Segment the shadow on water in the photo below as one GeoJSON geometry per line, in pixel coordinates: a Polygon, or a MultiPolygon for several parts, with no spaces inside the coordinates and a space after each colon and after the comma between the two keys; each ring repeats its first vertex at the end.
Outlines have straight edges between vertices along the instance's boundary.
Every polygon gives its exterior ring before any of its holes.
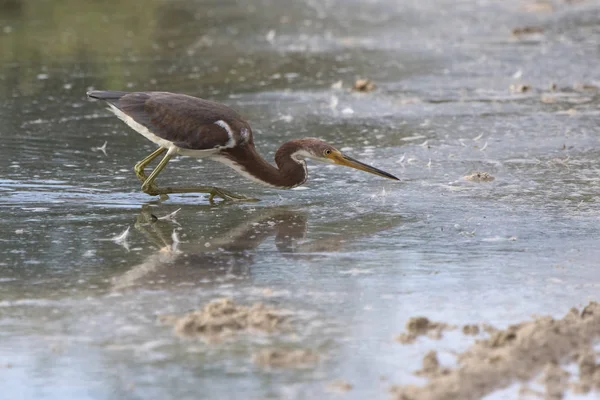
{"type": "Polygon", "coordinates": [[[319,225],[322,230],[334,225],[338,232],[325,235],[317,240],[305,240],[310,227],[310,212],[290,209],[285,207],[259,208],[251,217],[238,219],[236,224],[225,229],[218,227],[204,229],[210,231],[211,238],[180,241],[180,236],[194,236],[194,227],[186,221],[180,224],[174,216],[172,221],[159,220],[152,212],[152,208],[147,205],[142,208],[135,224],[135,229],[144,235],[145,239],[157,249],[148,250],[146,258],[121,275],[113,278],[113,290],[135,287],[163,288],[181,284],[192,285],[207,283],[212,285],[231,280],[248,279],[251,275],[252,267],[256,262],[256,249],[269,239],[273,239],[276,250],[282,258],[280,262],[285,263],[286,259],[314,259],[324,255],[342,251],[356,241],[393,228],[401,224],[405,219],[398,215],[391,217],[373,213],[319,225]]]}

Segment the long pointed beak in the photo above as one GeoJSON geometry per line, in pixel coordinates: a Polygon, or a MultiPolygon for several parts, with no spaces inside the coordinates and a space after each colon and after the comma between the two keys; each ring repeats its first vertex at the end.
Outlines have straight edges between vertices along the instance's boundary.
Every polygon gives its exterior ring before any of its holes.
{"type": "Polygon", "coordinates": [[[398,180],[400,179],[386,172],[363,163],[344,154],[340,154],[340,156],[335,158],[336,164],[346,166],[377,175],[390,179],[394,180],[398,180]]]}

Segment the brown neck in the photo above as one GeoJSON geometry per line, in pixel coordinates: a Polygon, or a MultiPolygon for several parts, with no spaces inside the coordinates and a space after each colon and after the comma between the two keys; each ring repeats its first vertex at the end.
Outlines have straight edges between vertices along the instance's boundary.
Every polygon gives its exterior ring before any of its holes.
{"type": "Polygon", "coordinates": [[[307,177],[306,165],[304,160],[296,160],[292,158],[292,155],[303,148],[302,143],[296,139],[282,144],[275,154],[275,160],[277,167],[273,166],[259,155],[253,145],[249,144],[224,151],[221,154],[229,160],[227,164],[233,163],[232,167],[249,178],[258,180],[262,183],[282,188],[290,188],[301,185],[306,181],[307,177]]]}

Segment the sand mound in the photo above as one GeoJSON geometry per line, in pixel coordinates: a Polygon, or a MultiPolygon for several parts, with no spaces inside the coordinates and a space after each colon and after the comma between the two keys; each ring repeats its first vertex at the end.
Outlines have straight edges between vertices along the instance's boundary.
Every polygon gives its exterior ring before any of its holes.
{"type": "Polygon", "coordinates": [[[595,355],[591,349],[594,339],[600,336],[600,304],[593,302],[580,311],[573,309],[561,319],[557,320],[550,317],[543,317],[511,326],[506,329],[493,332],[488,339],[478,341],[458,357],[458,367],[441,369],[434,354],[427,356],[420,374],[429,377],[429,382],[421,387],[412,385],[392,387],[395,398],[401,400],[459,400],[479,399],[494,391],[508,386],[516,380],[529,381],[544,371],[542,380],[546,388],[546,399],[561,399],[568,383],[568,374],[559,366],[563,362],[570,362],[575,360],[579,361],[580,381],[572,386],[576,391],[587,392],[593,388],[600,389],[600,367],[595,361],[595,355]]]}
{"type": "Polygon", "coordinates": [[[248,306],[235,304],[231,298],[223,298],[212,301],[200,310],[189,313],[180,318],[172,317],[161,317],[163,322],[174,324],[176,333],[181,336],[188,337],[200,337],[211,340],[218,340],[225,336],[242,331],[256,330],[266,332],[272,332],[283,328],[288,320],[288,316],[282,311],[259,303],[248,306]]]}
{"type": "Polygon", "coordinates": [[[367,79],[360,79],[356,80],[352,88],[352,90],[360,92],[370,92],[374,90],[375,90],[376,86],[375,85],[371,80],[367,79]]]}
{"type": "Polygon", "coordinates": [[[462,329],[463,334],[468,335],[477,335],[480,333],[480,329],[478,325],[474,324],[466,324],[468,325],[464,325],[462,329]]]}
{"type": "Polygon", "coordinates": [[[475,172],[475,173],[465,176],[464,179],[468,181],[477,182],[490,182],[496,179],[495,178],[495,177],[486,172],[475,172]]]}

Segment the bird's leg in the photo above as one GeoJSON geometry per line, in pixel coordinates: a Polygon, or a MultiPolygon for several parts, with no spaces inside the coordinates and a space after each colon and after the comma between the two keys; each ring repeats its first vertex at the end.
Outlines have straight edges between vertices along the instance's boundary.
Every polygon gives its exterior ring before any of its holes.
{"type": "MultiPolygon", "coordinates": [[[[240,201],[258,201],[255,199],[233,193],[226,190],[210,186],[186,187],[170,187],[160,188],[154,185],[154,180],[158,175],[166,166],[169,161],[172,157],[172,155],[169,151],[148,177],[144,181],[142,185],[142,191],[151,195],[164,195],[180,193],[209,193],[209,202],[213,203],[215,195],[225,200],[240,201]]],[[[145,163],[148,159],[152,160],[151,157],[155,158],[163,152],[157,151],[138,164],[145,163]]]]}
{"type": "MultiPolygon", "coordinates": [[[[161,191],[158,187],[153,184],[154,181],[158,175],[166,166],[172,157],[172,153],[169,151],[152,172],[144,181],[142,185],[142,191],[150,195],[155,195],[166,194],[161,191]]],[[[157,150],[147,158],[151,158],[154,154],[154,158],[160,154],[157,150]],[[159,153],[155,155],[155,153],[159,153]]]]}
{"type": "Polygon", "coordinates": [[[160,147],[155,151],[141,161],[136,164],[134,168],[135,173],[138,178],[143,182],[145,182],[147,178],[144,171],[147,165],[152,162],[155,158],[164,153],[167,149],[160,147]]]}

